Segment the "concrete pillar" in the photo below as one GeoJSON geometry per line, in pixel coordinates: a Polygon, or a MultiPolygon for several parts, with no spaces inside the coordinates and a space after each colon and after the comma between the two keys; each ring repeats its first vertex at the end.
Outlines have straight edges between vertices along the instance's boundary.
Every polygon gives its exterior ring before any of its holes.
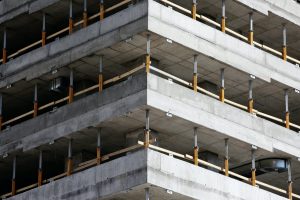
{"type": "Polygon", "coordinates": [[[197,88],[198,84],[198,79],[197,81],[198,73],[198,62],[197,58],[198,60],[198,55],[194,55],[194,59],[193,70],[193,89],[196,93],[198,90],[197,88]]]}
{"type": "Polygon", "coordinates": [[[72,0],[69,0],[69,33],[70,35],[73,31],[73,25],[74,27],[73,18],[73,4],[72,0]]]}
{"type": "Polygon", "coordinates": [[[146,113],[146,126],[145,131],[144,142],[144,146],[145,148],[149,148],[150,138],[150,123],[149,112],[150,112],[147,108],[146,113]]]}
{"type": "Polygon", "coordinates": [[[13,161],[13,165],[12,180],[12,196],[16,195],[16,164],[17,160],[16,156],[14,156],[13,161]]]}
{"type": "Polygon", "coordinates": [[[286,124],[285,122],[286,128],[290,128],[290,119],[289,104],[288,89],[285,89],[285,118],[286,124]]]}
{"type": "Polygon", "coordinates": [[[34,91],[34,110],[33,117],[36,117],[38,114],[38,93],[37,89],[38,91],[37,84],[35,84],[34,91]]]}
{"type": "Polygon", "coordinates": [[[282,52],[282,59],[286,61],[287,59],[287,37],[286,32],[287,34],[286,25],[287,24],[283,24],[283,37],[282,52]]]}
{"type": "Polygon", "coordinates": [[[145,188],[145,200],[150,200],[149,188],[145,188]]]}
{"type": "Polygon", "coordinates": [[[197,0],[193,0],[192,11],[191,10],[192,17],[195,21],[196,19],[197,5],[197,0]]]}
{"type": "Polygon", "coordinates": [[[99,74],[98,79],[99,89],[99,93],[101,93],[103,89],[103,56],[101,55],[99,59],[99,74]]]}
{"type": "Polygon", "coordinates": [[[253,95],[253,80],[249,80],[249,87],[248,102],[248,111],[249,113],[253,113],[253,102],[254,104],[253,95]]]}
{"type": "Polygon", "coordinates": [[[42,166],[43,160],[43,153],[40,149],[39,156],[39,160],[38,175],[38,187],[42,186],[43,176],[43,170],[42,166]]]}
{"type": "Polygon", "coordinates": [[[105,10],[104,7],[104,0],[99,0],[99,17],[100,21],[104,19],[105,10]]]}
{"type": "Polygon", "coordinates": [[[221,69],[220,80],[221,80],[220,83],[220,89],[219,100],[222,102],[226,101],[225,100],[225,84],[224,73],[225,69],[221,69]]]}
{"type": "Polygon", "coordinates": [[[253,19],[253,12],[250,12],[249,15],[249,32],[248,41],[250,45],[253,45],[253,40],[254,42],[253,37],[254,32],[253,19]]]}
{"type": "Polygon", "coordinates": [[[72,158],[73,160],[72,155],[72,141],[73,143],[72,139],[69,139],[68,148],[68,153],[67,168],[67,176],[70,176],[72,174],[73,168],[73,164],[72,160],[73,162],[72,158]]]}
{"type": "Polygon", "coordinates": [[[88,19],[87,8],[87,0],[83,0],[84,4],[83,15],[83,27],[87,27],[88,23],[88,19]]]}
{"type": "Polygon", "coordinates": [[[1,93],[0,94],[0,132],[2,130],[3,116],[3,110],[2,112],[3,108],[3,97],[1,93]]]}
{"type": "Polygon", "coordinates": [[[198,166],[199,165],[198,158],[198,150],[199,152],[198,144],[197,129],[197,127],[196,127],[192,130],[194,130],[194,165],[198,166]]]}
{"type": "Polygon", "coordinates": [[[7,46],[6,48],[7,44],[7,32],[6,28],[4,28],[3,35],[3,51],[2,60],[3,58],[2,62],[4,65],[7,61],[7,48],[6,50],[7,46]]]}
{"type": "Polygon", "coordinates": [[[46,44],[46,15],[43,11],[42,27],[42,46],[45,46],[46,44]]]}
{"type": "Polygon", "coordinates": [[[221,31],[225,33],[226,29],[226,17],[225,4],[225,0],[222,0],[222,12],[221,27],[221,31]]]}
{"type": "Polygon", "coordinates": [[[146,72],[147,74],[150,73],[150,68],[151,60],[150,62],[151,49],[151,45],[150,34],[147,34],[147,45],[146,49],[147,47],[146,52],[146,72]]]}
{"type": "Polygon", "coordinates": [[[97,138],[97,147],[96,151],[97,155],[97,165],[100,165],[101,161],[101,128],[98,129],[97,138]]]}
{"type": "Polygon", "coordinates": [[[69,91],[69,96],[68,103],[72,103],[74,98],[74,80],[73,73],[73,69],[71,69],[70,72],[70,76],[69,91]]]}
{"type": "Polygon", "coordinates": [[[224,166],[225,172],[225,176],[229,176],[229,149],[228,140],[230,139],[226,138],[225,141],[225,157],[224,166]]]}
{"type": "Polygon", "coordinates": [[[288,169],[288,196],[289,200],[292,200],[293,196],[292,198],[292,179],[291,164],[291,160],[287,160],[289,161],[287,162],[288,166],[287,165],[288,169]]]}
{"type": "Polygon", "coordinates": [[[256,186],[256,165],[255,156],[255,152],[257,148],[258,147],[252,146],[251,153],[251,158],[252,162],[250,163],[252,163],[251,167],[252,165],[251,170],[251,182],[252,186],[256,186]]]}

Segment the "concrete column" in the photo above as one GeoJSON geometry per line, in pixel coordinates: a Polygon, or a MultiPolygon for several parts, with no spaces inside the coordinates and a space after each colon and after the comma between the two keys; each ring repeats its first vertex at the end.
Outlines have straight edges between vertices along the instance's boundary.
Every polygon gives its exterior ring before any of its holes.
{"type": "Polygon", "coordinates": [[[192,17],[195,21],[196,19],[197,5],[197,0],[193,0],[192,11],[191,10],[192,17]]]}
{"type": "Polygon", "coordinates": [[[226,138],[225,141],[225,157],[224,166],[225,172],[225,176],[229,176],[229,149],[228,140],[230,139],[226,138]]]}
{"type": "Polygon", "coordinates": [[[147,47],[146,52],[146,73],[150,73],[150,68],[151,60],[150,62],[151,49],[151,45],[150,34],[147,34],[147,45],[146,49],[147,47]]]}
{"type": "Polygon", "coordinates": [[[225,6],[226,8],[225,4],[225,0],[222,0],[222,12],[221,27],[221,31],[225,33],[226,27],[226,15],[225,6]]]}
{"type": "Polygon", "coordinates": [[[286,124],[285,122],[286,128],[290,128],[290,119],[289,104],[288,89],[285,89],[285,118],[286,124]]]}
{"type": "Polygon", "coordinates": [[[3,108],[3,98],[1,92],[0,95],[0,132],[2,130],[3,116],[3,110],[2,112],[3,108]]]}
{"type": "Polygon", "coordinates": [[[225,100],[225,84],[224,73],[225,69],[221,69],[220,80],[221,80],[220,83],[220,89],[219,100],[222,102],[226,101],[225,100]]]}
{"type": "Polygon", "coordinates": [[[99,59],[99,74],[98,79],[99,89],[99,93],[101,93],[103,89],[103,56],[101,55],[99,59]]]}
{"type": "Polygon", "coordinates": [[[145,188],[145,198],[146,200],[150,200],[149,188],[145,188]]]}
{"type": "Polygon", "coordinates": [[[73,31],[73,25],[74,27],[73,18],[73,4],[72,0],[69,0],[69,33],[70,35],[73,31]]]}
{"type": "Polygon", "coordinates": [[[251,172],[252,176],[251,181],[252,186],[256,186],[256,169],[255,152],[257,148],[254,146],[252,146],[251,153],[252,163],[251,172]]]}
{"type": "Polygon", "coordinates": [[[73,69],[71,69],[70,72],[70,77],[69,92],[69,98],[68,103],[72,103],[73,102],[74,94],[74,87],[73,89],[74,85],[74,80],[73,73],[73,69]]]}
{"type": "Polygon", "coordinates": [[[40,149],[39,156],[39,160],[38,175],[38,187],[42,186],[43,176],[43,170],[42,166],[43,160],[43,153],[40,149]]]}
{"type": "Polygon", "coordinates": [[[254,104],[253,95],[253,80],[249,80],[249,90],[248,105],[248,111],[249,113],[253,113],[253,102],[254,104]]]}
{"type": "Polygon", "coordinates": [[[38,91],[37,84],[35,84],[34,91],[34,110],[33,117],[36,117],[38,114],[38,93],[37,89],[38,91]]]}
{"type": "Polygon", "coordinates": [[[100,21],[104,19],[105,10],[104,7],[104,0],[99,0],[99,17],[100,21]]]}
{"type": "Polygon", "coordinates": [[[249,15],[249,32],[248,41],[250,45],[253,45],[253,40],[254,42],[253,37],[254,32],[253,19],[253,12],[250,12],[249,15]]]}
{"type": "Polygon", "coordinates": [[[288,196],[289,200],[292,200],[292,179],[291,164],[291,160],[287,160],[289,161],[287,162],[288,166],[287,165],[288,169],[288,196]]]}
{"type": "Polygon", "coordinates": [[[150,139],[150,121],[149,112],[150,112],[147,108],[146,113],[146,126],[145,130],[144,143],[144,147],[147,148],[149,147],[150,139]]]}
{"type": "Polygon", "coordinates": [[[70,176],[72,173],[73,168],[72,155],[72,141],[73,143],[72,139],[69,139],[68,148],[68,154],[67,169],[67,176],[70,176]]]}
{"type": "Polygon", "coordinates": [[[97,151],[96,149],[97,157],[97,165],[100,165],[101,161],[101,128],[98,129],[97,138],[97,151]]]}
{"type": "Polygon", "coordinates": [[[286,25],[287,24],[283,24],[283,37],[282,52],[282,59],[286,61],[287,59],[287,37],[286,32],[287,34],[286,25]]]}
{"type": "Polygon", "coordinates": [[[17,160],[16,156],[14,156],[13,161],[13,165],[12,180],[12,196],[16,195],[16,164],[17,160]]]}
{"type": "Polygon", "coordinates": [[[194,130],[194,165],[198,166],[199,165],[198,158],[198,150],[199,152],[198,144],[197,129],[197,127],[196,127],[192,130],[194,130]]]}
{"type": "Polygon", "coordinates": [[[198,62],[197,58],[198,60],[198,55],[194,55],[194,61],[193,70],[194,68],[193,73],[193,89],[196,93],[198,90],[197,88],[198,84],[198,78],[197,80],[198,74],[198,62]]]}
{"type": "Polygon", "coordinates": [[[6,50],[7,46],[6,48],[7,44],[7,32],[6,28],[4,28],[3,35],[3,51],[2,60],[3,58],[2,62],[4,65],[7,61],[7,48],[6,50]]]}
{"type": "Polygon", "coordinates": [[[87,8],[87,0],[84,0],[84,4],[83,17],[83,27],[86,27],[88,25],[88,21],[87,8]]]}
{"type": "Polygon", "coordinates": [[[46,15],[43,11],[42,27],[42,46],[45,46],[46,44],[46,15]]]}

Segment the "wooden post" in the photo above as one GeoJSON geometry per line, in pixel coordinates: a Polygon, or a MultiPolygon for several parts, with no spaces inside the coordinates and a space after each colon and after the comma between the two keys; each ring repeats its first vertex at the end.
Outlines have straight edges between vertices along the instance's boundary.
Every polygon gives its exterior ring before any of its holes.
{"type": "Polygon", "coordinates": [[[3,59],[2,63],[5,64],[7,61],[7,52],[6,48],[7,38],[6,33],[7,35],[6,30],[6,29],[5,27],[3,34],[3,47],[2,54],[3,52],[2,59],[3,59]]]}
{"type": "Polygon", "coordinates": [[[99,61],[99,74],[98,78],[99,76],[98,80],[99,88],[99,93],[101,93],[103,89],[103,57],[101,54],[99,61]]]}
{"type": "Polygon", "coordinates": [[[253,101],[254,103],[253,96],[253,91],[252,93],[253,87],[253,80],[249,80],[249,90],[248,105],[248,111],[249,113],[253,113],[253,101]]]}
{"type": "Polygon", "coordinates": [[[253,21],[253,12],[250,12],[249,15],[249,22],[250,26],[249,31],[248,41],[250,45],[253,45],[253,40],[254,42],[253,36],[254,38],[253,34],[254,36],[253,32],[254,34],[253,21]]]}
{"type": "Polygon", "coordinates": [[[193,80],[193,89],[196,93],[198,90],[197,88],[198,84],[198,78],[197,80],[198,74],[198,63],[197,58],[198,60],[198,55],[194,55],[194,65],[193,80]]]}
{"type": "Polygon", "coordinates": [[[288,89],[286,89],[285,92],[285,118],[286,124],[285,122],[286,128],[288,128],[289,130],[290,126],[290,115],[289,110],[288,95],[288,89]]]}
{"type": "Polygon", "coordinates": [[[104,19],[105,10],[104,9],[104,1],[102,0],[100,0],[99,9],[99,15],[100,21],[104,19]]]}
{"type": "Polygon", "coordinates": [[[256,186],[256,168],[255,153],[256,147],[252,146],[251,154],[252,160],[251,176],[251,182],[252,186],[256,186]]]}
{"type": "Polygon", "coordinates": [[[35,84],[34,93],[34,110],[33,117],[36,117],[38,114],[38,103],[37,88],[37,84],[35,84]]]}
{"type": "Polygon", "coordinates": [[[87,27],[88,23],[88,19],[87,8],[87,0],[84,0],[84,4],[83,19],[83,27],[87,27]]]}
{"type": "Polygon", "coordinates": [[[287,25],[283,24],[283,40],[282,55],[282,59],[286,61],[287,59],[287,37],[286,33],[287,29],[286,31],[286,26],[287,25]]]}
{"type": "Polygon", "coordinates": [[[98,129],[97,140],[97,147],[96,151],[97,155],[97,165],[100,165],[101,161],[101,128],[98,129]]]}
{"type": "Polygon", "coordinates": [[[225,157],[224,166],[225,172],[225,176],[229,176],[229,149],[228,140],[230,139],[226,138],[225,141],[225,157]]]}
{"type": "Polygon", "coordinates": [[[43,13],[43,18],[42,33],[42,46],[45,46],[46,44],[46,15],[47,14],[43,13]]]}
{"type": "Polygon", "coordinates": [[[225,0],[222,0],[222,12],[221,27],[221,31],[225,33],[226,29],[226,17],[225,4],[225,0]]]}
{"type": "Polygon", "coordinates": [[[198,144],[197,129],[195,126],[194,131],[194,165],[198,166],[199,162],[198,161],[198,150],[199,152],[198,144]]]}
{"type": "Polygon", "coordinates": [[[39,156],[39,161],[38,176],[38,187],[42,186],[43,175],[42,166],[42,158],[43,154],[42,151],[40,151],[39,156]]]}
{"type": "Polygon", "coordinates": [[[12,196],[16,195],[16,158],[17,160],[16,156],[14,156],[13,161],[13,167],[12,182],[12,196]]]}
{"type": "Polygon", "coordinates": [[[69,140],[68,149],[68,154],[67,169],[67,176],[70,176],[72,173],[73,168],[72,155],[72,139],[69,140]]]}
{"type": "Polygon", "coordinates": [[[68,102],[69,104],[73,102],[74,95],[73,80],[74,82],[73,77],[73,71],[71,68],[70,74],[70,78],[69,93],[69,97],[68,102]]]}
{"type": "Polygon", "coordinates": [[[151,52],[150,47],[151,49],[150,44],[151,46],[150,38],[150,34],[147,34],[147,47],[145,48],[147,48],[146,52],[147,50],[146,59],[146,72],[147,74],[150,73],[151,58],[150,55],[151,52]]]}
{"type": "Polygon", "coordinates": [[[74,27],[73,18],[73,5],[72,0],[69,0],[69,33],[70,35],[73,31],[73,25],[74,27]]]}
{"type": "Polygon", "coordinates": [[[149,112],[150,112],[147,108],[146,113],[146,125],[144,139],[144,146],[145,148],[149,148],[150,138],[150,123],[149,112]]]}
{"type": "Polygon", "coordinates": [[[224,71],[226,69],[221,69],[221,73],[220,78],[221,79],[220,88],[219,100],[222,102],[226,101],[225,100],[225,86],[224,71]]]}
{"type": "Polygon", "coordinates": [[[197,0],[193,0],[192,11],[191,10],[192,17],[195,21],[196,19],[197,5],[197,0]]]}

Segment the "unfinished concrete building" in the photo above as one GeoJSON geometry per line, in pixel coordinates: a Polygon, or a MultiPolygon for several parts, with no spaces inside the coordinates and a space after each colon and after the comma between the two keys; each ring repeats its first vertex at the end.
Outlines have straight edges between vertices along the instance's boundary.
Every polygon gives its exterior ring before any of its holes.
{"type": "Polygon", "coordinates": [[[2,49],[0,76],[0,198],[15,200],[86,200],[121,200],[125,199],[136,200],[187,200],[191,199],[208,200],[271,200],[300,199],[300,17],[300,2],[293,0],[21,0],[0,0],[0,44],[2,49]]]}

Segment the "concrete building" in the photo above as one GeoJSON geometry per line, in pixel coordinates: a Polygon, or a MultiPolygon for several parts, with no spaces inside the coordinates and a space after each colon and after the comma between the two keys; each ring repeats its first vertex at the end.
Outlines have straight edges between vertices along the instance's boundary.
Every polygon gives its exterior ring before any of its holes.
{"type": "Polygon", "coordinates": [[[271,200],[300,199],[300,11],[300,2],[293,0],[22,0],[0,0],[0,42],[2,49],[0,76],[0,198],[14,200],[97,200],[121,200],[125,199],[136,200],[187,200],[191,199],[208,200],[271,200]]]}

